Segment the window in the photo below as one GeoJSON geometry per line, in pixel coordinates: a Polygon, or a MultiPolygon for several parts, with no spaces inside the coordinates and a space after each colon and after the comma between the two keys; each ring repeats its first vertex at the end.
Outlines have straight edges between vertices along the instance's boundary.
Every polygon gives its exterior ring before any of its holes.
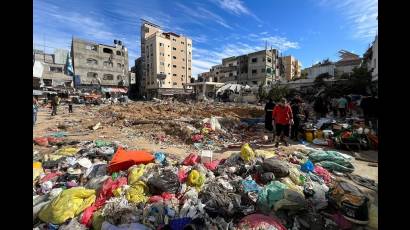
{"type": "Polygon", "coordinates": [[[216,74],[219,74],[219,72],[216,72],[216,74]]]}
{"type": "Polygon", "coordinates": [[[267,84],[270,85],[271,83],[271,81],[267,81],[267,84]]]}
{"type": "Polygon", "coordinates": [[[163,45],[163,43],[159,43],[159,46],[162,47],[163,45]]]}
{"type": "Polygon", "coordinates": [[[173,74],[173,76],[177,76],[177,74],[173,74]]]}
{"type": "Polygon", "coordinates": [[[144,27],[144,32],[147,33],[149,32],[149,28],[148,27],[144,27]]]}
{"type": "Polygon", "coordinates": [[[181,44],[184,44],[183,40],[182,42],[181,40],[181,44]]]}
{"type": "Polygon", "coordinates": [[[181,52],[184,52],[184,50],[181,50],[181,52]]]}
{"type": "Polygon", "coordinates": [[[103,53],[113,54],[113,50],[112,50],[108,48],[103,48],[103,53]]]}
{"type": "Polygon", "coordinates": [[[181,76],[181,81],[183,81],[183,78],[181,76]]]}
{"type": "Polygon", "coordinates": [[[252,63],[256,63],[257,62],[257,58],[253,58],[251,59],[252,63]]]}
{"type": "Polygon", "coordinates": [[[176,41],[176,39],[174,38],[171,40],[176,41]]]}
{"type": "Polygon", "coordinates": [[[160,52],[160,56],[164,56],[164,53],[162,52],[160,52]]]}
{"type": "Polygon", "coordinates": [[[182,69],[185,69],[184,65],[183,67],[182,65],[182,69]]]}
{"type": "Polygon", "coordinates": [[[176,48],[174,47],[171,49],[176,50],[176,48]]]}
{"type": "Polygon", "coordinates": [[[174,65],[173,64],[173,68],[176,68],[178,66],[174,65]]]}
{"type": "Polygon", "coordinates": [[[272,72],[271,68],[267,68],[266,71],[267,73],[271,73],[272,72]]]}
{"type": "Polygon", "coordinates": [[[122,55],[121,51],[116,51],[116,53],[119,57],[120,56],[122,55]]]}
{"type": "Polygon", "coordinates": [[[106,67],[113,67],[113,63],[109,61],[104,61],[103,65],[106,67]]]}
{"type": "Polygon", "coordinates": [[[168,67],[170,67],[170,64],[168,64],[168,67]]]}
{"type": "Polygon", "coordinates": [[[95,45],[87,45],[84,47],[88,50],[98,51],[97,50],[97,46],[95,45]]]}
{"type": "Polygon", "coordinates": [[[252,84],[257,85],[257,81],[252,81],[252,84]]]}
{"type": "Polygon", "coordinates": [[[268,56],[267,60],[270,64],[272,61],[273,60],[269,57],[268,56]]]}
{"type": "Polygon", "coordinates": [[[115,77],[111,74],[104,74],[103,76],[103,80],[113,80],[114,78],[115,77]]]}
{"type": "Polygon", "coordinates": [[[262,68],[261,71],[261,73],[264,73],[265,72],[265,68],[262,68]]]}
{"type": "Polygon", "coordinates": [[[176,59],[176,56],[173,56],[173,59],[176,59]]]}
{"type": "Polygon", "coordinates": [[[63,68],[61,67],[52,67],[52,65],[49,69],[50,72],[61,73],[63,72],[63,68]]]}
{"type": "Polygon", "coordinates": [[[182,60],[183,61],[185,61],[184,57],[182,60]]]}
{"type": "Polygon", "coordinates": [[[229,67],[232,67],[233,66],[232,62],[230,65],[229,63],[229,67]]]}
{"type": "Polygon", "coordinates": [[[87,64],[96,65],[98,64],[98,61],[94,59],[90,58],[88,59],[87,60],[87,64]]]}
{"type": "Polygon", "coordinates": [[[184,76],[185,75],[181,75],[182,79],[184,76]]]}
{"type": "Polygon", "coordinates": [[[173,82],[173,85],[177,85],[177,82],[173,82]]]}
{"type": "Polygon", "coordinates": [[[188,58],[188,62],[191,62],[190,58],[189,60],[188,58]]]}
{"type": "Polygon", "coordinates": [[[122,76],[120,75],[118,75],[117,78],[117,80],[122,80],[122,76]]]}
{"type": "Polygon", "coordinates": [[[189,52],[189,55],[191,55],[191,52],[189,52]]]}
{"type": "Polygon", "coordinates": [[[189,43],[186,45],[191,46],[191,44],[189,43]]]}
{"type": "Polygon", "coordinates": [[[256,69],[252,69],[252,74],[257,74],[257,70],[256,69]]]}
{"type": "Polygon", "coordinates": [[[189,70],[191,70],[190,66],[188,69],[189,70]]]}
{"type": "Polygon", "coordinates": [[[123,64],[117,63],[117,67],[120,68],[123,66],[121,65],[123,64]]]}
{"type": "Polygon", "coordinates": [[[164,62],[160,62],[160,65],[164,66],[164,62]]]}
{"type": "Polygon", "coordinates": [[[262,60],[264,63],[266,59],[264,56],[262,60]]]}
{"type": "Polygon", "coordinates": [[[233,73],[229,73],[229,76],[232,77],[233,75],[233,73]]]}

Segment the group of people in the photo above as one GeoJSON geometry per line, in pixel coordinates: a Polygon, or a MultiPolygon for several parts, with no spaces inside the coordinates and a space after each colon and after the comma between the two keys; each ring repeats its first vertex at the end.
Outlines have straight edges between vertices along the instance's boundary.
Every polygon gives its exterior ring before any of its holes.
{"type": "MultiPolygon", "coordinates": [[[[57,95],[53,97],[51,101],[51,116],[53,116],[57,115],[57,109],[60,104],[61,100],[61,98],[57,95]]],[[[36,97],[33,97],[33,126],[34,126],[37,120],[37,114],[39,110],[39,103],[36,97]]],[[[73,113],[73,101],[71,100],[67,100],[68,107],[68,111],[69,113],[73,113]]],[[[44,104],[47,105],[48,103],[48,99],[47,97],[44,101],[44,104]]]]}
{"type": "Polygon", "coordinates": [[[306,120],[308,117],[308,113],[303,104],[302,99],[297,95],[290,104],[288,102],[286,98],[282,98],[276,105],[271,98],[265,106],[265,128],[270,131],[273,131],[273,138],[276,148],[278,145],[281,140],[287,147],[288,143],[287,138],[290,134],[291,139],[298,140],[299,128],[302,120],[306,120]]]}

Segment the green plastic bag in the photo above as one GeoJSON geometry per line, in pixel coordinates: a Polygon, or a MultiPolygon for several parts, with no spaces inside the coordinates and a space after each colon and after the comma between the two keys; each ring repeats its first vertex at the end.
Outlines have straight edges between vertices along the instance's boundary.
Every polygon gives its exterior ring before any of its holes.
{"type": "Polygon", "coordinates": [[[352,173],[354,170],[354,166],[349,162],[341,162],[341,164],[335,163],[337,162],[327,161],[324,161],[317,163],[324,168],[325,168],[330,171],[335,171],[345,173],[352,173]]]}
{"type": "Polygon", "coordinates": [[[272,181],[272,182],[265,186],[263,190],[259,193],[258,197],[257,204],[260,209],[264,211],[271,211],[273,208],[276,202],[284,198],[284,191],[287,187],[286,185],[278,181],[272,181]]]}
{"type": "Polygon", "coordinates": [[[59,225],[63,223],[68,219],[73,218],[77,216],[88,207],[94,203],[96,196],[95,190],[87,189],[80,187],[73,188],[62,191],[59,195],[40,211],[39,216],[40,220],[45,222],[59,225]]]}
{"type": "Polygon", "coordinates": [[[101,230],[102,225],[104,221],[104,217],[102,215],[102,209],[101,209],[97,211],[93,214],[93,216],[92,225],[94,230],[101,230]]]}
{"type": "Polygon", "coordinates": [[[95,143],[96,147],[100,148],[99,147],[111,146],[111,142],[100,140],[96,140],[95,143]]]}

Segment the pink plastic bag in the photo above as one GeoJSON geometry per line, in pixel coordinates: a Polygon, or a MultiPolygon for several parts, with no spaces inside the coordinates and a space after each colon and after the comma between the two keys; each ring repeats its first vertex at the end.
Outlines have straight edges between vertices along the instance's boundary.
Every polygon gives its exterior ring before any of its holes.
{"type": "Polygon", "coordinates": [[[261,214],[251,214],[241,219],[241,220],[237,229],[244,229],[242,230],[249,229],[271,229],[284,230],[288,230],[282,224],[279,219],[261,214]]]}
{"type": "Polygon", "coordinates": [[[204,166],[209,170],[214,171],[218,166],[220,162],[219,160],[215,160],[211,162],[204,163],[204,166]]]}
{"type": "Polygon", "coordinates": [[[178,172],[178,176],[180,184],[181,183],[183,183],[187,180],[188,174],[184,169],[180,169],[178,172]]]}
{"type": "Polygon", "coordinates": [[[331,174],[324,168],[320,166],[316,165],[314,169],[314,173],[321,177],[322,177],[326,184],[330,183],[331,181],[331,174]]]}
{"type": "Polygon", "coordinates": [[[46,137],[36,137],[38,138],[34,138],[33,140],[35,143],[36,144],[40,146],[47,146],[49,145],[48,140],[46,137]]]}
{"type": "Polygon", "coordinates": [[[192,166],[195,165],[200,162],[200,157],[196,154],[192,153],[186,157],[183,162],[183,165],[187,165],[190,166],[188,165],[192,166]]]}
{"type": "Polygon", "coordinates": [[[63,173],[59,172],[52,172],[47,174],[42,178],[41,178],[39,182],[40,184],[53,179],[58,177],[63,173]]]}
{"type": "Polygon", "coordinates": [[[193,142],[200,142],[203,138],[204,136],[200,134],[196,134],[192,136],[191,139],[193,142]]]}

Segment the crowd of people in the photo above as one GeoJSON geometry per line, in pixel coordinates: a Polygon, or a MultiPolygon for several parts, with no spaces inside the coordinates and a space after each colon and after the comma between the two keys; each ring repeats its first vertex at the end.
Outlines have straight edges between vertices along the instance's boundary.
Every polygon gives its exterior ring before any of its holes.
{"type": "MultiPolygon", "coordinates": [[[[286,98],[282,98],[277,104],[271,99],[265,104],[265,127],[268,131],[273,132],[273,141],[277,147],[281,141],[287,146],[288,144],[287,138],[289,137],[293,140],[298,141],[298,136],[301,124],[307,121],[309,116],[308,104],[303,102],[300,96],[297,96],[289,103],[286,98]]],[[[377,132],[378,123],[377,104],[377,97],[368,95],[358,97],[352,96],[344,96],[332,98],[328,98],[322,95],[316,98],[313,103],[313,108],[317,120],[321,118],[327,117],[330,115],[334,118],[339,118],[343,119],[349,116],[358,116],[364,118],[366,125],[377,132]]]]}

